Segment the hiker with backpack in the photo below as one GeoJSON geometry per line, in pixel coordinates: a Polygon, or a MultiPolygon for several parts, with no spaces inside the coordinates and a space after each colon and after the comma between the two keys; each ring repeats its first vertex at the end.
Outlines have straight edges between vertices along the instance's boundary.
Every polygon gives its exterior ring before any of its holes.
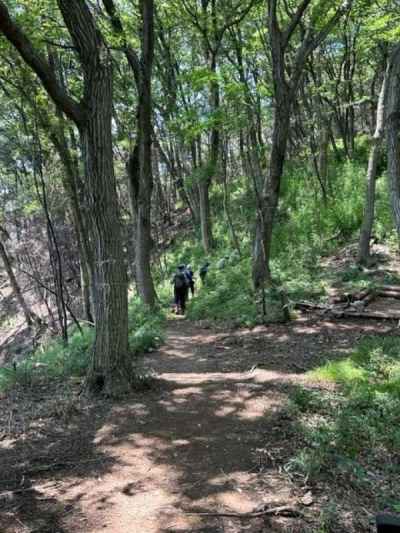
{"type": "Polygon", "coordinates": [[[186,301],[188,293],[189,285],[189,279],[185,272],[185,265],[181,264],[183,265],[179,265],[177,271],[174,276],[172,282],[174,289],[174,300],[175,304],[176,314],[184,314],[186,307],[186,301]]]}
{"type": "Polygon", "coordinates": [[[195,284],[194,277],[194,273],[190,264],[185,267],[185,275],[187,276],[189,284],[189,286],[192,297],[194,296],[195,288],[194,289],[195,284]]]}
{"type": "Polygon", "coordinates": [[[209,269],[210,264],[211,263],[207,262],[200,268],[199,272],[199,276],[201,280],[203,287],[205,283],[205,279],[209,269]]]}

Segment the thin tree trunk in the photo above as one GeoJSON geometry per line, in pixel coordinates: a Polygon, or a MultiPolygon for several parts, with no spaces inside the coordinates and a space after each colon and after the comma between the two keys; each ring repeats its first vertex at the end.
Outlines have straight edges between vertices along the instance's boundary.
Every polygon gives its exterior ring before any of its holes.
{"type": "Polygon", "coordinates": [[[47,198],[47,194],[42,169],[42,154],[41,145],[38,132],[35,128],[35,135],[33,144],[34,148],[34,160],[33,173],[36,192],[39,201],[42,207],[46,221],[46,225],[49,260],[53,276],[54,289],[58,318],[59,326],[64,344],[68,345],[68,322],[65,302],[64,285],[64,280],[62,262],[54,227],[50,215],[47,198]]]}
{"type": "Polygon", "coordinates": [[[12,266],[4,245],[0,239],[0,255],[9,279],[9,281],[16,299],[24,314],[25,319],[28,326],[32,326],[33,322],[33,314],[30,309],[22,293],[21,289],[13,271],[12,266]]]}
{"type": "Polygon", "coordinates": [[[367,263],[370,256],[370,242],[374,220],[375,200],[375,194],[377,174],[377,167],[380,155],[380,149],[384,133],[385,106],[388,72],[388,68],[386,68],[379,96],[376,113],[376,125],[374,134],[371,140],[371,146],[369,155],[367,175],[367,186],[366,191],[364,212],[359,241],[357,262],[361,263],[367,263]]]}
{"type": "Polygon", "coordinates": [[[138,112],[139,180],[136,220],[137,225],[136,244],[136,278],[139,294],[143,302],[150,307],[154,307],[157,297],[151,272],[151,254],[153,242],[151,231],[151,204],[153,185],[152,162],[152,95],[151,82],[154,53],[154,7],[153,0],[140,0],[140,6],[142,17],[142,54],[141,63],[142,67],[138,90],[139,94],[138,112]]]}
{"type": "Polygon", "coordinates": [[[69,198],[73,223],[75,230],[80,261],[82,301],[85,319],[90,323],[94,323],[94,319],[92,313],[91,295],[94,290],[91,282],[93,270],[93,255],[90,246],[90,242],[88,230],[80,204],[77,183],[80,178],[79,173],[78,166],[74,164],[72,158],[65,135],[63,119],[59,116],[59,123],[57,132],[50,130],[50,137],[57,151],[64,169],[62,179],[64,188],[69,198]]]}
{"type": "Polygon", "coordinates": [[[224,210],[228,225],[231,236],[231,242],[232,246],[236,249],[241,258],[241,251],[239,241],[235,229],[231,215],[230,210],[229,199],[228,182],[227,180],[228,148],[229,147],[225,146],[222,159],[223,167],[222,171],[224,195],[223,200],[224,210]]]}
{"type": "Polygon", "coordinates": [[[201,178],[198,184],[199,198],[200,225],[201,227],[201,236],[203,248],[206,253],[210,252],[213,246],[213,241],[211,219],[211,215],[209,193],[209,182],[208,178],[203,179],[201,178]]]}
{"type": "Polygon", "coordinates": [[[271,279],[270,265],[271,247],[273,226],[279,199],[281,179],[286,152],[286,148],[289,134],[289,128],[291,107],[289,95],[276,103],[274,119],[269,173],[264,185],[262,196],[262,202],[261,207],[258,211],[256,223],[256,232],[253,253],[253,281],[255,289],[260,289],[264,287],[264,282],[271,279]]]}

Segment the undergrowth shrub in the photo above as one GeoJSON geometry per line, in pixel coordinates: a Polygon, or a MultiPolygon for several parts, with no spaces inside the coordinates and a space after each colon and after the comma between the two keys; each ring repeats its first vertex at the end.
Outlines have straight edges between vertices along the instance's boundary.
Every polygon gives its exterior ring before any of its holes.
{"type": "MultiPolygon", "coordinates": [[[[52,340],[46,344],[41,346],[34,352],[14,367],[4,367],[0,369],[0,391],[11,387],[16,384],[27,387],[32,386],[36,383],[55,378],[69,377],[73,376],[80,377],[84,376],[90,363],[90,353],[95,333],[94,329],[84,326],[81,333],[75,328],[70,332],[68,345],[64,346],[60,339],[52,340]]],[[[161,310],[151,310],[140,303],[139,299],[134,299],[129,302],[128,314],[129,322],[129,347],[133,355],[135,355],[149,351],[159,346],[163,339],[163,332],[165,317],[161,310]]],[[[148,380],[143,372],[138,372],[137,381],[148,380]]]]}
{"type": "Polygon", "coordinates": [[[36,351],[27,357],[13,368],[4,368],[0,369],[0,390],[4,390],[16,384],[28,387],[46,379],[50,379],[59,378],[65,376],[83,376],[87,369],[90,358],[90,349],[94,340],[94,328],[84,327],[81,334],[77,329],[70,334],[68,346],[64,346],[60,339],[52,340],[45,345],[40,346],[36,351]]]}
{"type": "MultiPolygon", "coordinates": [[[[370,286],[373,280],[356,268],[343,272],[343,280],[337,273],[321,267],[321,259],[335,252],[351,238],[357,238],[362,218],[367,160],[365,148],[365,139],[360,139],[360,146],[356,145],[357,157],[352,161],[335,162],[330,165],[326,188],[327,193],[326,204],[322,200],[321,187],[313,172],[303,162],[299,164],[286,163],[282,184],[282,192],[272,242],[271,269],[273,278],[286,289],[290,300],[309,299],[327,299],[327,287],[334,281],[340,281],[350,289],[370,286]]],[[[254,300],[251,281],[251,257],[256,213],[253,186],[248,177],[243,176],[229,182],[230,211],[242,252],[242,261],[222,272],[212,271],[219,259],[226,255],[230,256],[233,250],[229,228],[226,219],[222,202],[222,190],[220,184],[214,184],[211,199],[214,212],[218,215],[214,218],[213,231],[216,245],[211,254],[205,255],[200,242],[199,228],[181,233],[174,238],[175,244],[163,253],[157,273],[158,292],[164,305],[172,303],[172,286],[170,281],[177,265],[182,263],[193,265],[198,280],[198,268],[208,260],[211,264],[210,274],[214,273],[218,283],[210,282],[207,293],[200,290],[189,307],[188,317],[194,319],[235,320],[239,323],[252,325],[261,320],[261,306],[254,300]]],[[[383,177],[377,179],[375,235],[380,239],[391,239],[393,227],[392,218],[388,201],[387,180],[383,177]]]]}
{"type": "Polygon", "coordinates": [[[165,316],[161,309],[151,309],[141,303],[140,298],[135,298],[130,301],[128,309],[129,339],[129,347],[133,353],[142,353],[157,348],[163,341],[163,332],[165,324],[165,316]]]}
{"type": "Polygon", "coordinates": [[[218,270],[216,266],[212,264],[206,278],[206,281],[203,287],[198,287],[197,295],[189,303],[187,315],[189,319],[196,320],[204,319],[233,321],[245,325],[252,325],[257,322],[259,315],[251,286],[250,265],[248,260],[239,261],[235,264],[227,264],[224,269],[218,270]]]}
{"type": "Polygon", "coordinates": [[[395,465],[400,451],[400,337],[395,336],[385,337],[372,336],[362,340],[349,358],[339,361],[330,361],[310,373],[312,377],[324,381],[333,381],[337,385],[333,392],[320,391],[316,392],[305,388],[296,389],[291,396],[290,406],[293,414],[297,414],[299,421],[298,427],[306,445],[286,465],[287,471],[291,473],[295,472],[312,479],[322,475],[345,476],[347,480],[356,485],[371,483],[370,470],[382,468],[382,461],[395,465]]]}

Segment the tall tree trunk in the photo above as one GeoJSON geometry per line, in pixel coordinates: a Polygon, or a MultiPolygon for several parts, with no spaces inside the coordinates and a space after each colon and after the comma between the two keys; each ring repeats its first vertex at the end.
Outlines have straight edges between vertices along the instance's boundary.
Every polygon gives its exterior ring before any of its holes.
{"type": "Polygon", "coordinates": [[[33,314],[30,309],[24,297],[23,296],[22,291],[16,278],[13,271],[12,266],[4,245],[0,238],[0,256],[9,279],[9,281],[16,299],[18,303],[24,314],[25,319],[28,326],[31,326],[33,323],[33,314]]]}
{"type": "Polygon", "coordinates": [[[285,29],[280,28],[277,10],[278,2],[274,0],[268,0],[268,21],[269,39],[271,50],[275,104],[271,154],[269,172],[265,179],[257,216],[255,237],[253,253],[253,281],[255,289],[262,289],[267,280],[271,279],[270,262],[272,235],[275,216],[279,201],[280,187],[289,134],[289,127],[292,108],[307,59],[310,55],[326,37],[349,6],[345,4],[339,7],[318,33],[311,38],[311,33],[307,30],[306,37],[296,52],[294,62],[289,70],[285,54],[292,37],[311,1],[305,0],[298,5],[297,9],[290,18],[285,29]],[[288,70],[290,75],[288,79],[288,70]]]}
{"type": "Polygon", "coordinates": [[[240,245],[232,218],[230,210],[227,169],[228,165],[228,141],[225,142],[222,154],[222,170],[223,188],[224,194],[223,199],[223,203],[225,215],[228,225],[231,238],[231,242],[232,246],[236,249],[241,258],[241,252],[240,245]]]}
{"type": "Polygon", "coordinates": [[[137,229],[136,238],[136,278],[139,294],[143,302],[151,307],[155,305],[157,298],[151,272],[151,254],[153,242],[151,231],[151,202],[153,186],[152,161],[152,97],[151,82],[154,51],[154,9],[153,0],[140,0],[140,6],[142,17],[142,42],[141,75],[139,79],[138,126],[138,137],[139,183],[136,218],[137,229]]]}
{"type": "Polygon", "coordinates": [[[76,124],[80,132],[83,148],[87,201],[91,219],[90,227],[94,253],[94,268],[96,332],[93,354],[87,384],[94,390],[101,390],[111,394],[125,390],[129,387],[132,368],[128,353],[127,273],[123,258],[119,211],[114,171],[111,128],[112,108],[112,64],[109,52],[87,4],[81,0],[56,0],[79,57],[83,73],[84,88],[82,102],[77,102],[60,83],[54,70],[47,60],[34,48],[30,40],[11,18],[5,3],[0,0],[0,30],[18,51],[24,60],[39,77],[45,89],[58,107],[76,124]]]}
{"type": "Polygon", "coordinates": [[[140,60],[133,48],[127,43],[122,22],[119,17],[113,0],[103,0],[103,4],[109,16],[114,31],[122,38],[125,55],[134,75],[138,93],[137,117],[138,123],[136,144],[128,164],[128,173],[131,208],[134,220],[135,232],[135,261],[136,283],[139,294],[143,302],[151,307],[155,305],[157,298],[151,272],[151,253],[153,240],[151,234],[151,202],[153,185],[152,164],[152,99],[151,82],[154,53],[154,0],[139,0],[142,23],[141,34],[141,55],[140,60]]]}
{"type": "Polygon", "coordinates": [[[119,210],[114,170],[111,127],[113,91],[112,80],[112,61],[86,4],[76,0],[58,0],[63,17],[80,55],[84,74],[84,98],[86,110],[85,120],[78,123],[83,151],[88,209],[89,213],[94,255],[94,302],[96,329],[93,357],[88,378],[88,386],[94,390],[103,390],[107,393],[112,394],[128,388],[131,375],[131,363],[128,352],[127,274],[123,256],[119,210]]]}
{"type": "Polygon", "coordinates": [[[198,182],[199,199],[200,224],[201,228],[201,236],[203,248],[206,253],[210,252],[213,246],[212,226],[211,221],[211,215],[209,193],[209,187],[210,185],[208,177],[204,179],[201,176],[199,183],[198,182]]]}
{"type": "Polygon", "coordinates": [[[81,131],[84,154],[85,173],[88,184],[88,191],[93,191],[88,197],[92,220],[91,227],[93,238],[95,259],[94,272],[96,332],[94,355],[89,378],[93,386],[104,386],[109,393],[117,386],[128,378],[128,350],[127,333],[128,329],[127,312],[127,277],[122,250],[121,232],[113,163],[112,140],[111,136],[112,94],[111,72],[108,64],[99,66],[92,74],[91,114],[86,127],[81,131]]]}
{"type": "Polygon", "coordinates": [[[387,95],[387,117],[386,121],[387,129],[387,148],[388,170],[389,189],[390,199],[394,221],[400,245],[400,45],[396,45],[391,58],[391,63],[389,69],[387,95]]]}
{"type": "Polygon", "coordinates": [[[281,180],[289,133],[289,128],[291,107],[289,94],[284,98],[277,100],[274,115],[272,142],[272,146],[270,158],[270,164],[268,177],[265,181],[262,193],[261,205],[257,215],[256,224],[256,231],[253,252],[253,281],[255,289],[261,289],[264,285],[264,281],[268,281],[272,278],[269,265],[270,261],[272,237],[273,226],[276,212],[278,206],[281,180]]]}
{"type": "Polygon", "coordinates": [[[362,263],[367,263],[370,256],[370,242],[374,220],[375,200],[375,194],[377,174],[377,167],[380,155],[380,150],[384,132],[385,106],[388,73],[389,69],[386,68],[379,96],[376,113],[376,122],[375,131],[372,137],[368,163],[367,176],[367,184],[363,220],[360,233],[357,262],[362,263]]]}
{"type": "MultiPolygon", "coordinates": [[[[210,133],[210,145],[207,165],[204,175],[201,176],[198,184],[199,198],[199,207],[201,234],[202,243],[205,253],[209,253],[214,246],[213,229],[210,201],[209,195],[212,182],[218,172],[219,167],[220,134],[219,130],[220,126],[215,121],[210,133]]],[[[212,113],[216,114],[219,110],[220,104],[219,84],[216,78],[217,70],[217,55],[215,51],[206,48],[206,57],[212,76],[209,86],[209,106],[212,113]]],[[[214,17],[215,6],[213,4],[213,12],[212,16],[214,17]]]]}

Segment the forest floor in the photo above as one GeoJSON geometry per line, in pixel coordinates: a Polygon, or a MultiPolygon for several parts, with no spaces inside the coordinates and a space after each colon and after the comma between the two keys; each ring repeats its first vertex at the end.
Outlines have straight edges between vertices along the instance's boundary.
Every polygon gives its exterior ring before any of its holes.
{"type": "Polygon", "coordinates": [[[145,357],[144,364],[157,378],[150,391],[138,393],[121,403],[88,400],[78,395],[79,383],[56,382],[39,384],[32,390],[17,389],[3,396],[0,417],[0,527],[1,533],[88,532],[142,533],[181,532],[320,532],[320,512],[333,496],[341,503],[342,525],[334,531],[362,532],[374,530],[368,525],[374,509],[368,509],[368,494],[363,501],[352,502],[351,494],[339,487],[314,484],[289,476],[284,467],[299,445],[294,420],[287,408],[290,392],[302,383],[319,388],[333,385],[311,383],[305,372],[318,366],[328,358],[343,357],[363,335],[389,333],[394,323],[360,320],[336,321],[308,315],[299,317],[288,324],[261,326],[250,329],[222,329],[177,318],[168,323],[166,342],[160,350],[145,357]],[[256,517],[200,516],[195,512],[242,513],[281,506],[292,508],[295,516],[262,516],[256,517]]]}

